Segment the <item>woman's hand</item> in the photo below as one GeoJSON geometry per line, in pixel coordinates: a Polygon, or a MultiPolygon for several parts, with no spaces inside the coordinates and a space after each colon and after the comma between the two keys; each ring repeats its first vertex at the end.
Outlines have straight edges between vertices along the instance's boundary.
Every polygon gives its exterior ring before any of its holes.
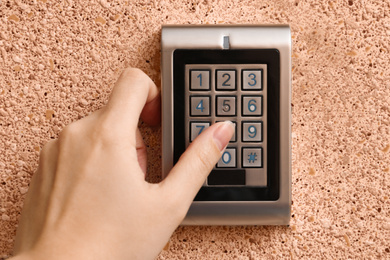
{"type": "Polygon", "coordinates": [[[188,148],[165,180],[158,184],[152,184],[145,181],[146,164],[146,149],[138,127],[139,116],[148,124],[155,125],[160,122],[160,98],[158,90],[150,78],[138,69],[125,69],[116,84],[106,107],[66,127],[60,135],[58,140],[51,141],[45,145],[41,153],[38,169],[32,179],[19,224],[14,251],[16,258],[25,259],[153,259],[158,255],[186,214],[193,199],[207,176],[219,159],[234,131],[232,123],[226,122],[214,124],[202,133],[188,148]]]}

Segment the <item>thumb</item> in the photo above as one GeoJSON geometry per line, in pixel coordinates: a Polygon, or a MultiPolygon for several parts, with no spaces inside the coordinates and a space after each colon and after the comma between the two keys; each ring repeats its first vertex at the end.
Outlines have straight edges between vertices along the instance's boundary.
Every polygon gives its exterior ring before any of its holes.
{"type": "Polygon", "coordinates": [[[180,202],[189,207],[195,196],[204,182],[206,178],[220,158],[222,153],[232,137],[235,130],[233,122],[228,121],[217,123],[208,128],[200,135],[196,138],[182,155],[178,161],[164,181],[163,184],[169,191],[174,193],[174,197],[179,198],[180,202]]]}

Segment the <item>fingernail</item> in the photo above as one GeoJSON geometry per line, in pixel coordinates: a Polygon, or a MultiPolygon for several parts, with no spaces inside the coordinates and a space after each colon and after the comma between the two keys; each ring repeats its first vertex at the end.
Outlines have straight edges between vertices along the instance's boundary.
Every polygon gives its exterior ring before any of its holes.
{"type": "Polygon", "coordinates": [[[213,137],[216,144],[220,151],[222,151],[225,149],[233,135],[235,130],[235,124],[230,121],[224,121],[215,131],[213,137]]]}

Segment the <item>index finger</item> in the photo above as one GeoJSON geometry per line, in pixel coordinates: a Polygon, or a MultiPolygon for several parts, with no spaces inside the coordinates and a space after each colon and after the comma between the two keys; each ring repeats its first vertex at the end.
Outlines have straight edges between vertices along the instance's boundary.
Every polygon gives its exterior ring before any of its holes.
{"type": "Polygon", "coordinates": [[[129,129],[135,130],[137,128],[139,119],[141,114],[142,113],[142,118],[146,123],[154,123],[155,121],[159,121],[160,115],[160,101],[159,91],[157,87],[154,83],[144,72],[139,69],[133,68],[127,68],[122,73],[115,85],[113,89],[107,105],[104,111],[107,120],[111,121],[114,126],[123,129],[128,133],[129,129]],[[143,113],[142,112],[144,109],[148,113],[143,113]]]}

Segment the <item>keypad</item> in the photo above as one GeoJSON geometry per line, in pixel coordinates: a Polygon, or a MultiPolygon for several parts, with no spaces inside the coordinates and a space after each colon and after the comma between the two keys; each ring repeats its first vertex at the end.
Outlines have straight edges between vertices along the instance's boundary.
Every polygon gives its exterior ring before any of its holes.
{"type": "MultiPolygon", "coordinates": [[[[233,122],[236,130],[228,146],[215,166],[215,170],[218,171],[218,178],[223,178],[223,169],[226,169],[226,173],[231,175],[233,170],[237,171],[236,175],[245,174],[245,186],[267,186],[267,180],[267,153],[267,130],[267,114],[266,107],[267,93],[266,84],[267,80],[266,76],[267,66],[263,64],[186,64],[185,69],[185,116],[186,124],[185,129],[186,147],[190,144],[197,136],[214,123],[221,121],[229,120],[233,122]]],[[[213,179],[209,184],[206,180],[205,185],[218,185],[218,180],[213,179]]],[[[223,181],[223,186],[230,182],[223,181]]],[[[241,181],[239,185],[244,185],[241,181]]]]}

